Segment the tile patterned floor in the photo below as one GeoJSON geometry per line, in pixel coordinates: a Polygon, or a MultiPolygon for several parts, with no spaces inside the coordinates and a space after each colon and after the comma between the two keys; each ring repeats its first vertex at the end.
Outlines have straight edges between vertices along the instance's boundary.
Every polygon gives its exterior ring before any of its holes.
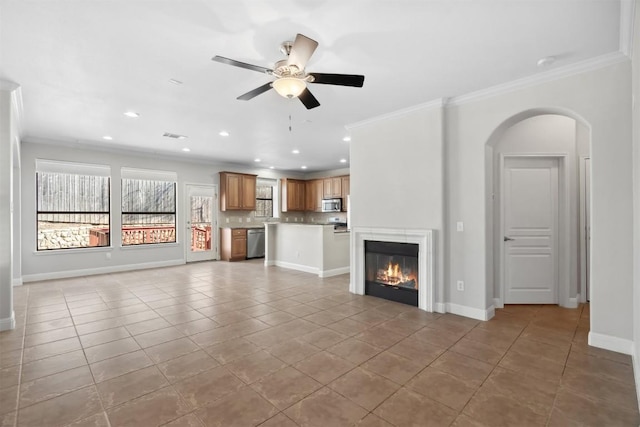
{"type": "Polygon", "coordinates": [[[412,307],[348,293],[348,276],[320,279],[312,275],[263,265],[260,260],[240,263],[209,262],[169,268],[43,282],[14,288],[18,328],[0,334],[0,426],[266,426],[495,426],[637,426],[640,422],[630,357],[588,347],[589,308],[563,309],[556,306],[510,306],[497,312],[493,321],[481,322],[457,316],[426,313],[412,307]]]}

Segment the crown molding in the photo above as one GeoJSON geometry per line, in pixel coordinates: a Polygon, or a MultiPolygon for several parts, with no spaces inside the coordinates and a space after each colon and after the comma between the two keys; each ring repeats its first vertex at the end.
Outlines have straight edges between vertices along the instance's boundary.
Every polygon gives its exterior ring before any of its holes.
{"type": "Polygon", "coordinates": [[[620,0],[620,33],[619,48],[621,53],[631,58],[633,54],[633,44],[634,24],[636,1],[634,0],[620,0]]]}
{"type": "Polygon", "coordinates": [[[446,106],[456,106],[477,101],[544,83],[602,68],[623,62],[628,61],[629,57],[618,51],[596,57],[559,68],[554,69],[516,80],[459,96],[450,98],[446,106]]]}
{"type": "Polygon", "coordinates": [[[447,98],[439,98],[435,100],[405,108],[381,115],[350,124],[344,126],[348,130],[349,130],[381,121],[405,115],[414,111],[438,108],[444,107],[447,102],[447,98]]]}

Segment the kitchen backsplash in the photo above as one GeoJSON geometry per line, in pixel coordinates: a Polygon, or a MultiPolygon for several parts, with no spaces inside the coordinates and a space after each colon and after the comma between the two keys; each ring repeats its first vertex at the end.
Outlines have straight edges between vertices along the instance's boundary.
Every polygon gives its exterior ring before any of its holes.
{"type": "Polygon", "coordinates": [[[286,212],[280,213],[280,218],[255,217],[255,211],[245,212],[219,212],[218,222],[220,227],[240,227],[244,226],[249,227],[254,226],[258,226],[265,222],[311,223],[328,223],[330,218],[340,218],[341,222],[347,222],[347,214],[344,212],[332,212],[328,213],[312,212],[286,212]]]}

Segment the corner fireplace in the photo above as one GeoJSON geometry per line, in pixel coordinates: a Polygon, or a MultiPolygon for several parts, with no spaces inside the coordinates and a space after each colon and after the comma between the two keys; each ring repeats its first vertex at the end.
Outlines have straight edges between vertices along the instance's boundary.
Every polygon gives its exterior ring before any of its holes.
{"type": "Polygon", "coordinates": [[[364,244],[365,248],[365,294],[382,298],[418,307],[419,284],[418,279],[418,260],[419,244],[382,241],[372,241],[366,240],[364,244]]]}

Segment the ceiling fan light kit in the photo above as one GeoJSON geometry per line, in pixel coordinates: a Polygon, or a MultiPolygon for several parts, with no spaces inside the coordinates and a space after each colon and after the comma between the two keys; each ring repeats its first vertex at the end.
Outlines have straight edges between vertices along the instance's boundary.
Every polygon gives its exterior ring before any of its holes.
{"type": "Polygon", "coordinates": [[[306,73],[305,68],[306,64],[315,51],[318,45],[316,41],[298,33],[294,42],[282,42],[281,51],[288,58],[276,62],[273,70],[263,67],[238,61],[224,57],[218,56],[212,57],[213,61],[267,74],[275,77],[274,81],[265,84],[238,97],[239,100],[249,100],[273,88],[282,96],[286,98],[298,98],[308,110],[320,106],[319,102],[307,88],[307,83],[311,83],[358,87],[362,87],[364,82],[364,76],[359,75],[313,73],[306,73]]]}
{"type": "Polygon", "coordinates": [[[283,77],[277,79],[272,83],[272,87],[275,89],[278,94],[286,98],[295,98],[299,96],[306,88],[306,83],[302,80],[297,78],[291,77],[283,77]]]}

